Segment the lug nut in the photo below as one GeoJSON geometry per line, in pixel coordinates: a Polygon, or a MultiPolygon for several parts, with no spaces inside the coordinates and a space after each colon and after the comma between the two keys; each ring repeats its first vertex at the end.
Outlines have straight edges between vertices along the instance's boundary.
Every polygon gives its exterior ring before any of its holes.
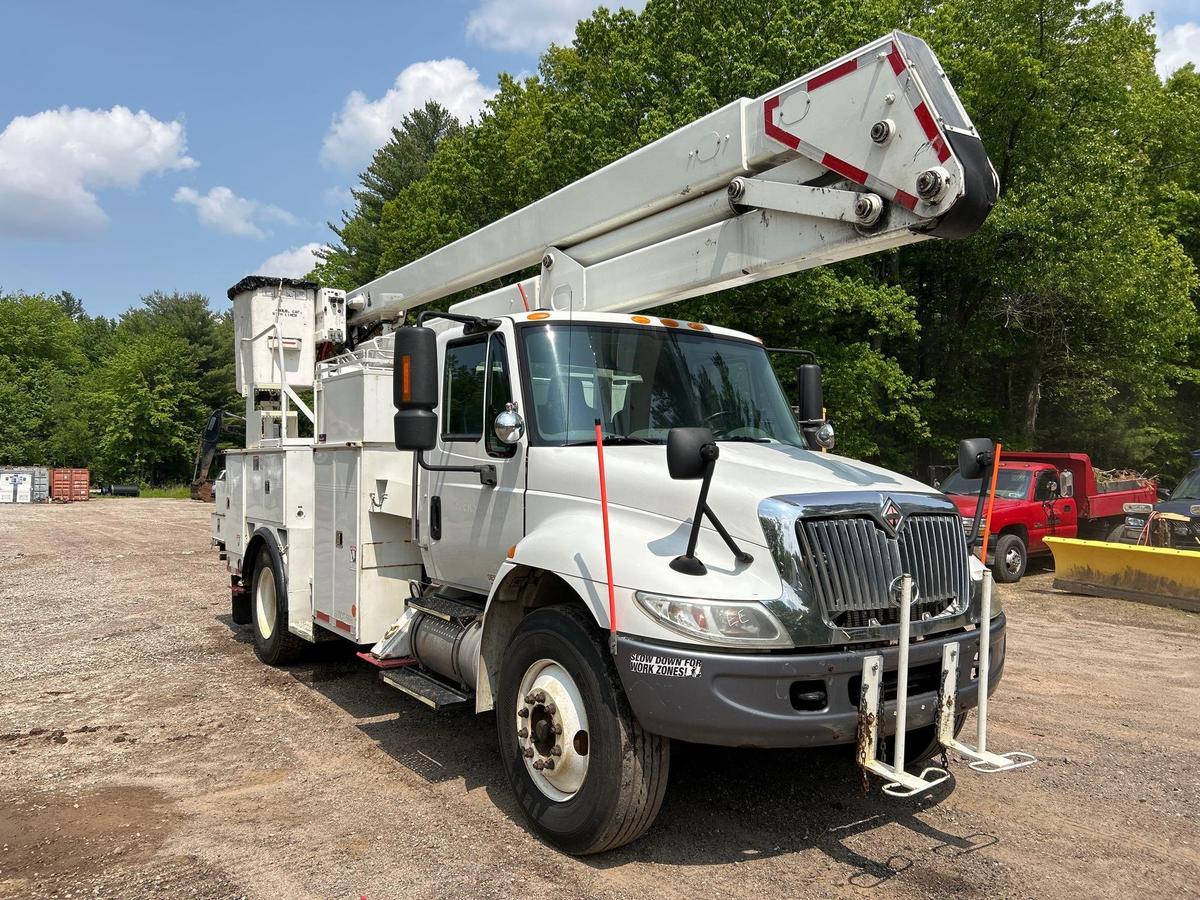
{"type": "Polygon", "coordinates": [[[518,715],[523,718],[529,717],[530,713],[529,709],[527,707],[523,707],[518,711],[518,715]]]}
{"type": "Polygon", "coordinates": [[[552,728],[553,733],[556,735],[562,734],[563,729],[561,724],[555,723],[552,728]]]}
{"type": "Polygon", "coordinates": [[[528,758],[532,758],[534,754],[534,751],[532,747],[525,747],[523,751],[524,757],[528,758]]]}
{"type": "Polygon", "coordinates": [[[551,756],[561,756],[562,752],[561,746],[556,745],[551,748],[551,756]]]}
{"type": "Polygon", "coordinates": [[[544,703],[546,699],[546,695],[544,691],[540,689],[534,693],[535,702],[539,703],[544,703]]]}
{"type": "Polygon", "coordinates": [[[546,713],[552,716],[556,714],[557,710],[556,705],[552,702],[545,705],[545,709],[546,713]]]}
{"type": "Polygon", "coordinates": [[[524,702],[527,704],[532,704],[536,702],[535,695],[533,692],[527,694],[524,698],[524,702]]]}
{"type": "Polygon", "coordinates": [[[532,765],[534,769],[539,771],[543,770],[546,766],[542,760],[538,759],[533,762],[532,765]]]}
{"type": "Polygon", "coordinates": [[[529,733],[528,728],[522,727],[517,733],[519,738],[523,739],[528,737],[529,733]]]}
{"type": "Polygon", "coordinates": [[[544,769],[549,770],[553,770],[555,767],[555,759],[547,759],[544,763],[544,769]]]}

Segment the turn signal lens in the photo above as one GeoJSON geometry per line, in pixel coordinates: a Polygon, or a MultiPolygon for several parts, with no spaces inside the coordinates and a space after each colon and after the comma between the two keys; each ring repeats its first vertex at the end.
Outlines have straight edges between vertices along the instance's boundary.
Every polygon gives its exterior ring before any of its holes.
{"type": "Polygon", "coordinates": [[[789,647],[792,643],[775,617],[759,602],[744,603],[681,598],[636,590],[634,597],[640,608],[658,623],[681,633],[708,643],[732,646],[789,647]]]}

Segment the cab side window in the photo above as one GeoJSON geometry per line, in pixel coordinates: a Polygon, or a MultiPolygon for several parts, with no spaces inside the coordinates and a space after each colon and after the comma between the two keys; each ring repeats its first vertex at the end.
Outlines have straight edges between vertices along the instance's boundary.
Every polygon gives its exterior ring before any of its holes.
{"type": "Polygon", "coordinates": [[[1035,488],[1034,499],[1040,501],[1049,501],[1057,498],[1058,494],[1056,490],[1057,486],[1057,473],[1047,471],[1043,471],[1038,474],[1035,488]]]}
{"type": "Polygon", "coordinates": [[[506,458],[515,455],[518,446],[506,444],[497,437],[492,424],[499,413],[503,412],[507,404],[514,400],[509,372],[506,345],[503,335],[493,334],[488,341],[487,366],[486,404],[484,415],[484,439],[485,447],[489,455],[506,458]]]}
{"type": "Polygon", "coordinates": [[[447,347],[444,367],[441,436],[443,441],[478,441],[483,434],[484,416],[484,397],[487,343],[483,338],[452,344],[447,347]]]}

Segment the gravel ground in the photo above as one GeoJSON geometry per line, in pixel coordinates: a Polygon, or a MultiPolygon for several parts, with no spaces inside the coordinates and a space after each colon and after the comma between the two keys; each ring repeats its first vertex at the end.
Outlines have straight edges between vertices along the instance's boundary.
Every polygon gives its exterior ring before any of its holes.
{"type": "Polygon", "coordinates": [[[0,507],[0,601],[8,612],[0,681],[0,897],[263,897],[367,898],[480,896],[569,897],[883,896],[890,897],[1196,896],[1200,882],[1200,615],[1055,592],[1045,572],[1001,591],[1010,624],[1006,676],[993,701],[990,743],[998,749],[1029,749],[1041,758],[1035,767],[1006,775],[980,776],[957,763],[953,787],[920,801],[893,801],[863,784],[846,751],[745,752],[676,744],[667,796],[656,826],[644,839],[610,854],[579,860],[553,852],[525,831],[497,762],[493,716],[432,712],[385,686],[339,647],[289,671],[259,665],[245,632],[230,623],[225,569],[208,547],[208,506],[189,501],[105,500],[72,505],[0,507]]]}

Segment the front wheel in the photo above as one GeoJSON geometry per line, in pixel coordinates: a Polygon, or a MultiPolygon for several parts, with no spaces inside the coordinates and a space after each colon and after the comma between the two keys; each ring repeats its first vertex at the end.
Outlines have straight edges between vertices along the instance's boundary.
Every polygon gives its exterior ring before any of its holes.
{"type": "Polygon", "coordinates": [[[501,757],[517,800],[530,825],[547,842],[570,854],[583,855],[612,849],[633,841],[649,828],[661,807],[669,768],[669,739],[645,732],[633,716],[597,628],[585,612],[565,605],[535,610],[519,624],[501,666],[496,716],[501,757]]]}
{"type": "Polygon", "coordinates": [[[995,560],[992,568],[996,581],[1003,583],[1014,583],[1020,580],[1025,572],[1027,563],[1027,549],[1020,536],[1013,534],[1004,534],[998,539],[995,551],[995,560]]]}

